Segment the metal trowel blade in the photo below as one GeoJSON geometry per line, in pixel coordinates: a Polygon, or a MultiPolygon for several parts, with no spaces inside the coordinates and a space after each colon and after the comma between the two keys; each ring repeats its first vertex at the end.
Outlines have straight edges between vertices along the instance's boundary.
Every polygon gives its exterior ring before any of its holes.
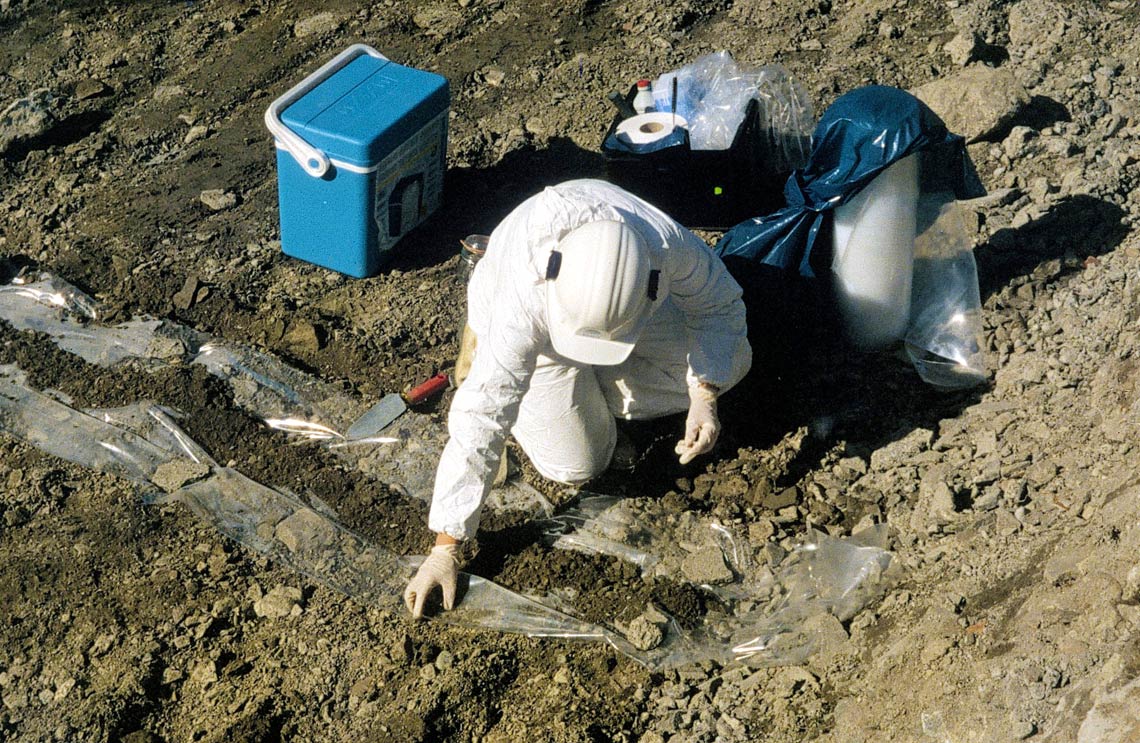
{"type": "Polygon", "coordinates": [[[377,434],[402,414],[407,408],[405,401],[399,393],[391,393],[384,397],[351,425],[346,434],[346,439],[350,441],[368,438],[377,434]]]}

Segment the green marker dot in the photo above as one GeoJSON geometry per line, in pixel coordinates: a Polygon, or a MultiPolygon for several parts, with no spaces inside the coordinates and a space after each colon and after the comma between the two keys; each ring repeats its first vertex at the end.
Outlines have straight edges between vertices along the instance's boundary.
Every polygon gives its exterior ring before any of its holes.
{"type": "Polygon", "coordinates": [[[719,196],[723,194],[723,189],[719,186],[715,186],[713,190],[715,195],[719,196]]]}

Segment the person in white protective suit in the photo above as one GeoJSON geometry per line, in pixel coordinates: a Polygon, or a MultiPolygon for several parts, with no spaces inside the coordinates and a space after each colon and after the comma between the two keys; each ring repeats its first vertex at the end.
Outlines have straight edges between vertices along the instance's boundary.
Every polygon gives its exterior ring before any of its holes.
{"type": "Polygon", "coordinates": [[[581,483],[608,468],[617,440],[616,419],[649,419],[688,411],[684,434],[675,448],[682,465],[711,450],[719,433],[716,397],[739,382],[752,366],[741,289],[716,254],[699,238],[652,205],[611,184],[595,180],[577,180],[550,187],[520,204],[492,232],[485,255],[475,267],[468,288],[468,323],[477,340],[469,373],[453,397],[448,420],[450,437],[438,466],[428,524],[437,542],[403,593],[410,612],[420,618],[427,596],[439,585],[445,610],[453,608],[459,565],[459,542],[475,536],[484,500],[495,481],[511,433],[540,473],[558,483],[581,483]]]}

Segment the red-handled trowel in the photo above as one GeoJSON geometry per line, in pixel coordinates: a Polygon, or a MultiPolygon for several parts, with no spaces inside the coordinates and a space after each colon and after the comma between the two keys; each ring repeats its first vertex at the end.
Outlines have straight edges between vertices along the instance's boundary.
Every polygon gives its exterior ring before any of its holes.
{"type": "Polygon", "coordinates": [[[385,396],[351,425],[345,436],[348,441],[357,441],[371,438],[377,435],[407,410],[408,405],[415,405],[424,401],[447,387],[450,381],[447,374],[441,373],[434,376],[405,393],[391,393],[385,396]]]}

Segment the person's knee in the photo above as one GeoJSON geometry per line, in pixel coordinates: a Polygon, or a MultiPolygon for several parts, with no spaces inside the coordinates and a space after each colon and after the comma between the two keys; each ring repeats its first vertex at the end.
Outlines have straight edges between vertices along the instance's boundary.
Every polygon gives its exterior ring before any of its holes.
{"type": "Polygon", "coordinates": [[[518,420],[513,428],[515,438],[539,473],[549,480],[573,486],[596,476],[608,467],[616,439],[616,425],[592,370],[567,369],[551,366],[540,380],[532,380],[531,388],[523,399],[518,420]]]}
{"type": "Polygon", "coordinates": [[[612,418],[607,418],[609,425],[596,427],[593,436],[583,431],[563,431],[556,433],[553,428],[548,428],[545,436],[533,437],[525,435],[516,437],[531,462],[542,476],[557,483],[568,485],[578,485],[604,472],[609,465],[616,442],[616,425],[612,418]]]}
{"type": "Polygon", "coordinates": [[[543,477],[563,485],[572,486],[578,486],[604,472],[609,463],[609,456],[592,457],[587,461],[578,461],[571,464],[557,464],[543,461],[531,457],[532,463],[543,477]]]}

